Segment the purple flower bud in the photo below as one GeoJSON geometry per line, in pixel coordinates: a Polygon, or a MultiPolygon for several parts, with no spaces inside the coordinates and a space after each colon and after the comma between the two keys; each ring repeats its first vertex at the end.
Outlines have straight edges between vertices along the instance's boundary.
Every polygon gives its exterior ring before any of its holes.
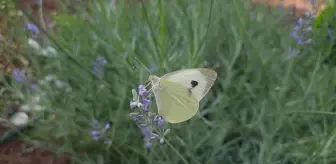
{"type": "Polygon", "coordinates": [[[297,25],[294,27],[294,31],[296,31],[300,30],[300,26],[297,25]]]}
{"type": "Polygon", "coordinates": [[[100,132],[99,132],[95,130],[94,129],[91,133],[93,136],[100,135],[100,132]]]}
{"type": "Polygon", "coordinates": [[[37,34],[40,33],[39,29],[38,28],[35,24],[29,23],[27,25],[27,30],[31,31],[32,32],[37,34]]]}
{"type": "Polygon", "coordinates": [[[102,134],[98,131],[94,130],[92,131],[91,132],[92,138],[97,141],[98,140],[100,139],[101,135],[102,134]]]}
{"type": "Polygon", "coordinates": [[[31,85],[31,89],[34,91],[39,91],[40,90],[39,85],[34,83],[34,84],[31,85]]]}
{"type": "Polygon", "coordinates": [[[151,136],[152,132],[153,131],[149,128],[144,128],[143,127],[142,132],[145,137],[147,137],[151,136]]]}
{"type": "Polygon", "coordinates": [[[150,149],[152,145],[150,141],[145,141],[145,147],[149,149],[149,147],[150,149]]]}
{"type": "Polygon", "coordinates": [[[92,136],[95,141],[98,141],[100,138],[100,136],[92,136]]]}
{"type": "Polygon", "coordinates": [[[27,80],[25,71],[24,70],[16,69],[13,71],[13,76],[16,81],[21,84],[24,84],[26,81],[27,80]]]}
{"type": "Polygon", "coordinates": [[[145,99],[143,99],[143,107],[144,105],[143,109],[146,113],[148,111],[148,107],[151,102],[151,100],[145,99]]]}
{"type": "Polygon", "coordinates": [[[107,130],[111,128],[111,126],[108,122],[103,129],[101,127],[98,121],[97,120],[93,120],[92,123],[93,130],[91,131],[91,135],[93,139],[97,141],[105,134],[107,130]]]}
{"type": "Polygon", "coordinates": [[[299,18],[297,22],[297,25],[300,27],[304,25],[304,20],[301,18],[299,18]]]}
{"type": "Polygon", "coordinates": [[[295,38],[297,38],[298,34],[297,36],[297,31],[293,31],[292,33],[292,37],[295,38]]]}
{"type": "Polygon", "coordinates": [[[159,128],[163,128],[163,126],[165,122],[165,121],[161,116],[157,116],[154,120],[156,123],[156,124],[159,128]]]}
{"type": "Polygon", "coordinates": [[[292,34],[291,34],[294,39],[296,40],[297,44],[301,45],[308,44],[312,43],[311,37],[312,25],[314,21],[315,17],[314,14],[310,13],[310,14],[307,15],[307,13],[303,18],[299,18],[296,23],[296,25],[293,30],[292,34]]]}
{"type": "Polygon", "coordinates": [[[148,92],[145,86],[143,85],[139,85],[138,90],[139,88],[139,95],[143,97],[143,96],[147,95],[148,92]]]}
{"type": "Polygon", "coordinates": [[[303,43],[303,38],[297,38],[297,43],[300,45],[304,44],[303,43]]]}

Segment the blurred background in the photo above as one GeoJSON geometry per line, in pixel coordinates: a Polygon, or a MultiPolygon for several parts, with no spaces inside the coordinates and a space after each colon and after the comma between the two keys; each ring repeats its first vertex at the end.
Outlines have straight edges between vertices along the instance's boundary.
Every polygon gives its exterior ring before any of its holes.
{"type": "Polygon", "coordinates": [[[229,163],[286,163],[329,164],[336,162],[335,126],[336,104],[336,48],[335,43],[336,15],[335,2],[324,0],[234,0],[174,0],[168,1],[156,0],[96,0],[92,1],[72,0],[0,0],[0,159],[0,163],[24,163],[31,164],[60,163],[101,164],[105,163],[206,164],[229,163]],[[144,84],[151,73],[159,76],[179,69],[204,67],[214,69],[218,74],[218,78],[210,91],[200,103],[200,109],[196,116],[185,122],[178,124],[159,123],[151,118],[157,111],[154,96],[148,108],[132,109],[129,104],[133,102],[132,88],[140,93],[139,85],[144,84]],[[149,118],[149,123],[138,122],[141,117],[149,118]]]}

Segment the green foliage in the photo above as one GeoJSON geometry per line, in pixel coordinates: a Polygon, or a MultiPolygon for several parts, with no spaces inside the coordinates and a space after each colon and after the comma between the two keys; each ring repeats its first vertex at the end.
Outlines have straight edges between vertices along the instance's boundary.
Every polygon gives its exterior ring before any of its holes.
{"type": "Polygon", "coordinates": [[[324,10],[322,12],[317,18],[315,21],[314,26],[314,28],[317,28],[324,24],[328,24],[333,27],[336,27],[336,8],[333,4],[333,6],[330,6],[324,10]]]}
{"type": "Polygon", "coordinates": [[[44,65],[33,64],[34,78],[39,79],[51,73],[70,84],[73,90],[66,92],[52,85],[43,88],[49,100],[48,111],[56,115],[55,119],[47,119],[40,121],[35,130],[26,137],[39,146],[59,153],[70,152],[75,163],[90,164],[99,163],[147,163],[164,164],[168,163],[201,164],[226,163],[334,163],[336,147],[334,140],[336,134],[335,103],[336,65],[325,65],[323,61],[330,51],[330,47],[323,47],[318,43],[303,49],[295,57],[289,53],[298,47],[290,36],[291,30],[290,25],[283,26],[280,10],[270,14],[261,9],[251,11],[247,9],[249,5],[246,1],[240,0],[233,1],[193,0],[150,1],[137,5],[125,5],[119,2],[117,7],[113,7],[106,1],[98,0],[87,3],[90,13],[80,10],[73,16],[62,15],[56,18],[58,33],[51,36],[52,45],[56,47],[58,58],[43,58],[27,51],[27,55],[32,63],[45,63],[44,65]],[[129,102],[132,98],[131,90],[147,80],[149,73],[136,61],[134,56],[150,68],[156,65],[159,69],[154,73],[158,75],[184,68],[207,67],[215,69],[218,73],[218,79],[208,95],[202,100],[199,114],[187,122],[169,125],[171,132],[166,136],[167,142],[155,145],[148,151],[144,146],[141,132],[135,125],[130,116],[129,102]],[[91,138],[91,122],[94,118],[103,124],[112,121],[112,127],[106,134],[105,138],[113,142],[109,145],[91,138]],[[92,75],[93,63],[97,56],[104,56],[108,62],[104,77],[101,81],[92,75]],[[251,12],[258,15],[258,19],[251,18],[251,12]],[[62,138],[62,142],[55,143],[55,138],[62,138]]]}
{"type": "Polygon", "coordinates": [[[335,30],[336,32],[336,9],[335,5],[331,5],[323,11],[316,19],[314,25],[313,25],[315,33],[321,34],[325,39],[324,43],[328,42],[332,44],[327,44],[332,46],[328,57],[326,57],[325,62],[332,65],[336,65],[336,44],[335,40],[336,36],[335,30]]]}
{"type": "Polygon", "coordinates": [[[15,5],[13,1],[5,0],[1,0],[0,3],[1,14],[7,13],[11,16],[15,15],[15,11],[16,11],[15,5]]]}

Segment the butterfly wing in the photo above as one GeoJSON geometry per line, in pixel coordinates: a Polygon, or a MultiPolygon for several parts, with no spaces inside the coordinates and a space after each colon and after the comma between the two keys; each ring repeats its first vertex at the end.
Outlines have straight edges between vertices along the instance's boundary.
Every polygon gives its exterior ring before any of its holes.
{"type": "Polygon", "coordinates": [[[182,85],[178,83],[161,79],[159,85],[154,88],[153,89],[153,90],[155,97],[159,115],[160,115],[166,120],[171,123],[177,123],[185,121],[191,118],[196,114],[199,107],[199,103],[196,97],[192,95],[190,95],[188,89],[182,85]]]}
{"type": "Polygon", "coordinates": [[[217,73],[214,70],[205,68],[197,68],[195,69],[186,69],[173,72],[167,74],[161,77],[162,80],[166,80],[179,83],[180,84],[189,89],[190,89],[192,95],[194,95],[197,99],[199,101],[205,96],[212,86],[217,77],[217,73]]]}

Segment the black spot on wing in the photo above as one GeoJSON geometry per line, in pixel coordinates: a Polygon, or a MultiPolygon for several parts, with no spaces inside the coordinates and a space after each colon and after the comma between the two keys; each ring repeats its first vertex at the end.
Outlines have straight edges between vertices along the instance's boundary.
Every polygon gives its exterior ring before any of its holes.
{"type": "Polygon", "coordinates": [[[192,94],[192,89],[195,88],[198,84],[198,82],[194,80],[193,80],[189,83],[191,84],[191,88],[188,88],[188,95],[191,96],[192,94]]]}
{"type": "Polygon", "coordinates": [[[191,83],[191,87],[194,88],[198,85],[198,82],[194,80],[193,80],[189,83],[191,83]]]}

